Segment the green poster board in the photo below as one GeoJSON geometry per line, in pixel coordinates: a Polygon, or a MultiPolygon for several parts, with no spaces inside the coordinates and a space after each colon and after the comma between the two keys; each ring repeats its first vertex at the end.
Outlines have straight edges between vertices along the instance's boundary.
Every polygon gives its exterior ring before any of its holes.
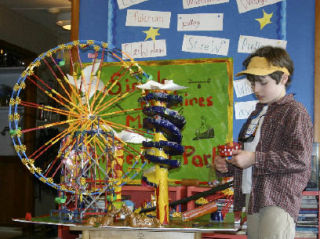
{"type": "MultiPolygon", "coordinates": [[[[209,171],[207,165],[211,163],[215,153],[215,146],[232,141],[232,117],[233,107],[232,68],[232,59],[228,58],[222,59],[201,59],[179,60],[151,61],[137,62],[146,73],[153,76],[153,80],[160,82],[164,82],[164,80],[172,80],[177,84],[187,87],[186,89],[175,92],[183,97],[183,103],[173,109],[184,116],[187,122],[182,132],[183,137],[182,144],[185,148],[184,155],[174,157],[180,161],[181,167],[169,171],[169,178],[178,180],[185,179],[197,179],[201,181],[208,181],[209,171]]],[[[142,90],[134,88],[137,84],[137,80],[128,76],[123,83],[117,83],[110,93],[114,95],[130,92],[130,94],[113,106],[119,110],[142,107],[138,100],[141,96],[142,90]]],[[[127,112],[121,115],[114,116],[122,124],[135,128],[142,128],[143,115],[141,110],[131,112],[127,112]]],[[[102,74],[102,79],[108,79],[117,77],[116,73],[119,67],[110,63],[105,65],[102,74]]],[[[129,167],[132,163],[132,156],[125,156],[124,167],[129,167]]]]}

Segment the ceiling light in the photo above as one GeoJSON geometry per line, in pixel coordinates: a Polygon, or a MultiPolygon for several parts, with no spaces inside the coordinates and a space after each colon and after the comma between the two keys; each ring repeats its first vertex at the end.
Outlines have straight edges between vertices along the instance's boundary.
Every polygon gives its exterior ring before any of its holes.
{"type": "Polygon", "coordinates": [[[66,24],[61,27],[66,30],[71,30],[71,24],[69,23],[70,24],[66,24]]]}
{"type": "Polygon", "coordinates": [[[71,13],[69,12],[62,12],[58,14],[57,15],[57,20],[56,24],[60,26],[64,29],[67,30],[71,30],[71,13]]]}
{"type": "Polygon", "coordinates": [[[56,14],[60,12],[60,9],[57,7],[51,7],[53,8],[49,8],[48,11],[48,12],[52,14],[56,14]]]}

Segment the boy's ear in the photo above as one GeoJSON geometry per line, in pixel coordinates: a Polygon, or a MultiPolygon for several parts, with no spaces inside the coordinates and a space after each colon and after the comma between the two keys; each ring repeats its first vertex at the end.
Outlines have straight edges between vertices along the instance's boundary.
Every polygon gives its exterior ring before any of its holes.
{"type": "Polygon", "coordinates": [[[284,73],[283,72],[281,79],[281,81],[280,82],[284,84],[285,86],[288,80],[288,75],[284,73]]]}

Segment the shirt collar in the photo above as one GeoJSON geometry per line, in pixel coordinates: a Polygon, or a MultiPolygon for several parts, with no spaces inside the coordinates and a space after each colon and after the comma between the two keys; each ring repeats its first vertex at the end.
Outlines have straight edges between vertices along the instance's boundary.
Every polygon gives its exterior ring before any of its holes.
{"type": "MultiPolygon", "coordinates": [[[[294,99],[294,95],[292,94],[288,94],[286,95],[277,101],[270,104],[270,106],[277,105],[281,105],[285,104],[289,102],[292,102],[294,99]]],[[[257,103],[257,108],[259,109],[263,108],[266,104],[261,103],[257,103]]]]}

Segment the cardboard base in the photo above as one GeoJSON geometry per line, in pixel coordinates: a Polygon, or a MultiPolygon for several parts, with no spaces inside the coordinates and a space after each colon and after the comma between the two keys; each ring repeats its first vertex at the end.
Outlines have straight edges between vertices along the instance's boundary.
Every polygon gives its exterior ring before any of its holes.
{"type": "MultiPolygon", "coordinates": [[[[121,230],[123,231],[107,229],[109,230],[104,230],[100,228],[101,229],[93,230],[83,230],[82,233],[82,239],[109,239],[107,238],[114,239],[126,239],[130,238],[135,239],[164,239],[162,238],[171,239],[201,239],[201,232],[179,232],[157,231],[135,230],[121,230]]],[[[70,231],[74,229],[78,230],[78,228],[70,228],[70,231]]]]}
{"type": "Polygon", "coordinates": [[[27,220],[23,219],[13,219],[13,221],[24,223],[43,224],[50,225],[63,226],[70,227],[70,230],[79,231],[124,231],[134,231],[157,232],[174,232],[193,233],[202,232],[206,233],[213,232],[235,232],[240,229],[240,225],[236,223],[220,223],[204,221],[196,221],[196,220],[188,222],[176,221],[167,226],[163,226],[158,228],[140,227],[118,226],[99,226],[101,227],[86,226],[79,224],[59,222],[50,221],[46,218],[40,217],[42,218],[32,218],[32,221],[27,220]]]}

